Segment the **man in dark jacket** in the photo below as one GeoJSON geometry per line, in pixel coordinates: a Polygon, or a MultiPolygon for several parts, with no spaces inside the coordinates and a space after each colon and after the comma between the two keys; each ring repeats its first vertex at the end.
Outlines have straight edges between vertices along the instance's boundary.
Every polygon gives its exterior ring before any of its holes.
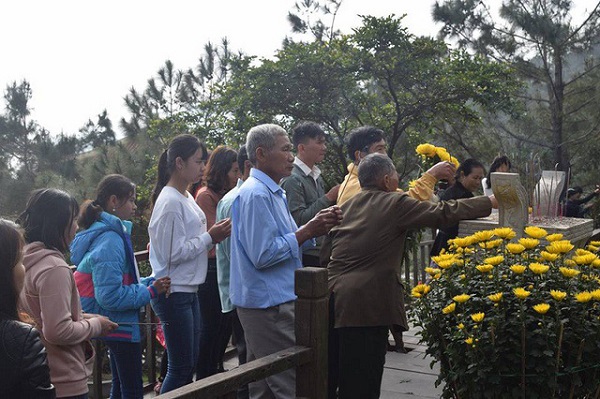
{"type": "MultiPolygon", "coordinates": [[[[338,184],[325,193],[323,177],[317,164],[323,161],[327,150],[325,133],[321,126],[314,122],[301,122],[293,128],[293,143],[296,150],[293,169],[291,175],[282,180],[281,185],[285,191],[290,212],[298,226],[304,225],[320,211],[336,203],[339,188],[338,184]]],[[[320,266],[319,259],[320,246],[322,242],[322,237],[316,239],[316,246],[303,250],[302,259],[303,266],[320,266]]]]}
{"type": "Polygon", "coordinates": [[[410,229],[451,225],[463,219],[482,217],[491,214],[492,202],[487,196],[437,203],[417,200],[397,191],[399,178],[391,159],[381,154],[370,154],[363,159],[358,168],[358,177],[362,190],[342,205],[344,219],[339,226],[333,228],[325,240],[323,258],[328,259],[329,287],[332,296],[334,327],[330,347],[339,349],[338,355],[330,351],[330,397],[335,397],[334,384],[339,377],[339,398],[378,398],[385,359],[389,326],[397,325],[404,329],[408,327],[404,308],[403,291],[400,279],[400,268],[406,232],[410,229]]]}

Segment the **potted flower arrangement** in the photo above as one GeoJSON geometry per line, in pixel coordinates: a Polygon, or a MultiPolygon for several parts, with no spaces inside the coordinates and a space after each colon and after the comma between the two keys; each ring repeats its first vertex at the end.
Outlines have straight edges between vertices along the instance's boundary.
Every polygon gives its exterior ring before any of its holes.
{"type": "Polygon", "coordinates": [[[525,228],[525,237],[517,240],[511,227],[478,232],[471,236],[452,240],[449,251],[432,259],[438,266],[425,268],[431,279],[412,290],[413,304],[413,320],[421,329],[422,339],[428,346],[427,352],[440,366],[438,385],[443,382],[443,398],[600,398],[600,260],[597,255],[600,242],[593,242],[585,249],[577,249],[559,234],[548,235],[542,228],[530,226],[525,228]]]}

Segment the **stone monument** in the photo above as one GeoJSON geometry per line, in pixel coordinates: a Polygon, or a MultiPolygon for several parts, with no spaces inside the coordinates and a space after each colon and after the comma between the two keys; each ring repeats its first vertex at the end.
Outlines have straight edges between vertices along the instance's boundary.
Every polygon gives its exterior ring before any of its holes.
{"type": "Polygon", "coordinates": [[[591,236],[593,229],[593,219],[563,217],[560,212],[559,197],[565,182],[565,172],[543,171],[541,180],[536,187],[537,196],[534,200],[534,207],[537,206],[539,213],[528,214],[528,194],[520,182],[519,175],[514,173],[492,173],[492,189],[499,203],[499,213],[494,213],[487,217],[473,220],[462,220],[459,225],[459,236],[464,237],[481,230],[487,230],[502,226],[512,227],[519,237],[523,235],[523,230],[526,225],[534,225],[545,229],[549,234],[558,233],[563,234],[563,239],[570,240],[576,247],[582,247],[591,236]]]}
{"type": "Polygon", "coordinates": [[[532,213],[533,217],[557,217],[562,215],[560,207],[560,196],[564,188],[566,180],[566,173],[562,171],[557,171],[543,170],[541,177],[534,190],[533,196],[532,213]]]}

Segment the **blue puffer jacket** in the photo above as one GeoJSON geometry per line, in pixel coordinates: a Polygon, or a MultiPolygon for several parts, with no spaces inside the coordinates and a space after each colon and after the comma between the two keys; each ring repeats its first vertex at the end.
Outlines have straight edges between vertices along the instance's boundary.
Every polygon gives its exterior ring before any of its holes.
{"type": "Polygon", "coordinates": [[[140,330],[138,325],[129,323],[139,323],[139,309],[157,295],[156,289],[150,285],[155,279],[147,278],[139,280],[130,238],[132,224],[106,212],[102,212],[100,219],[87,229],[77,234],[71,245],[71,260],[77,267],[74,277],[80,294],[82,307],[85,312],[100,314],[108,317],[119,325],[118,329],[102,339],[135,342],[140,342],[140,330]]]}

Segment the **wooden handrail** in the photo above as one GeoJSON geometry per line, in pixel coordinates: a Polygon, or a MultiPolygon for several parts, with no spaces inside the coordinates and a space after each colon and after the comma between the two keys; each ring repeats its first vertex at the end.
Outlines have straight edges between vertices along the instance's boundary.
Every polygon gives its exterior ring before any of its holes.
{"type": "Polygon", "coordinates": [[[295,320],[296,346],[245,364],[226,372],[215,375],[190,384],[162,395],[161,398],[169,399],[182,398],[190,399],[209,398],[234,398],[238,388],[250,382],[257,381],[291,368],[296,368],[296,396],[317,399],[327,399],[327,348],[328,326],[328,303],[327,270],[322,268],[312,268],[306,267],[295,271],[295,290],[297,297],[295,312],[295,320]]]}
{"type": "Polygon", "coordinates": [[[169,399],[186,399],[217,398],[236,391],[238,387],[256,381],[261,380],[272,375],[280,373],[288,369],[309,363],[312,357],[312,349],[301,346],[296,346],[239,366],[227,372],[214,375],[192,383],[185,386],[161,395],[160,398],[169,399]]]}

